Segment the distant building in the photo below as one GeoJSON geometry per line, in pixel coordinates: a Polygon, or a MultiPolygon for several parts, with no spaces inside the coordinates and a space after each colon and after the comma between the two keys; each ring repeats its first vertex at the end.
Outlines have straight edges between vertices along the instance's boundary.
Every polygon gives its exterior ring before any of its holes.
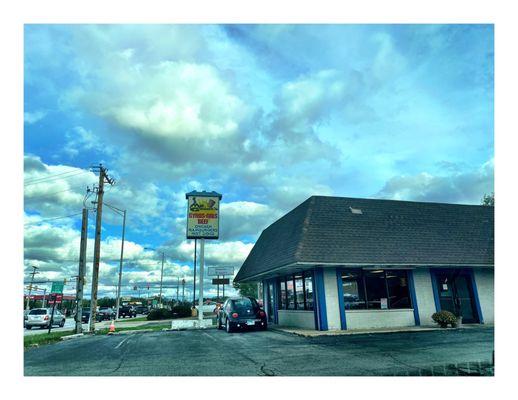
{"type": "Polygon", "coordinates": [[[461,313],[464,323],[494,323],[494,207],[484,206],[313,196],[269,226],[262,233],[234,279],[238,282],[262,282],[265,306],[270,322],[281,325],[320,330],[383,328],[434,324],[430,316],[439,309],[461,313]]]}

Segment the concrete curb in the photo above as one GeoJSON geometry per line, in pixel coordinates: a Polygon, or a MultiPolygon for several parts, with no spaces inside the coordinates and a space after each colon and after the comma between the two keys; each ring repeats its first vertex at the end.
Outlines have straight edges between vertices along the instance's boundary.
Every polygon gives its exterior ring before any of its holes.
{"type": "Polygon", "coordinates": [[[82,333],[80,333],[78,334],[69,335],[61,337],[62,342],[63,341],[72,339],[86,336],[82,333]]]}
{"type": "MultiPolygon", "coordinates": [[[[287,328],[268,327],[271,330],[296,335],[302,337],[340,336],[353,335],[371,335],[378,334],[401,333],[415,333],[435,331],[455,331],[472,329],[476,328],[472,326],[463,326],[455,328],[427,327],[423,327],[418,329],[413,328],[403,329],[405,328],[397,329],[367,330],[360,330],[356,331],[352,330],[348,331],[337,330],[335,331],[305,331],[287,328]]],[[[492,326],[486,325],[476,327],[486,327],[489,328],[492,326]]]]}

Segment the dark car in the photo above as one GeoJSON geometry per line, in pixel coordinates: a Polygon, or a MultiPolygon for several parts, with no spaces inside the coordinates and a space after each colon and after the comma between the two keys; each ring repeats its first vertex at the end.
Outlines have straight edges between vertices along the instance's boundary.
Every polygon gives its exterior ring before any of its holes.
{"type": "Polygon", "coordinates": [[[114,310],[115,309],[113,309],[109,307],[101,307],[97,313],[97,321],[99,321],[115,319],[116,314],[114,310]]]}
{"type": "Polygon", "coordinates": [[[141,314],[145,315],[149,314],[149,310],[147,306],[139,306],[135,307],[136,314],[141,314]]]}
{"type": "Polygon", "coordinates": [[[131,318],[132,317],[136,317],[137,313],[133,307],[129,306],[122,306],[120,307],[119,308],[119,318],[123,318],[127,317],[131,318]]]}
{"type": "Polygon", "coordinates": [[[82,323],[87,323],[89,322],[90,314],[90,308],[83,308],[82,311],[82,323]]]}
{"type": "Polygon", "coordinates": [[[236,297],[227,299],[218,312],[217,321],[217,326],[219,330],[225,327],[226,331],[230,333],[236,329],[245,328],[258,328],[262,330],[267,330],[267,322],[266,313],[261,308],[256,300],[251,297],[236,297]]]}

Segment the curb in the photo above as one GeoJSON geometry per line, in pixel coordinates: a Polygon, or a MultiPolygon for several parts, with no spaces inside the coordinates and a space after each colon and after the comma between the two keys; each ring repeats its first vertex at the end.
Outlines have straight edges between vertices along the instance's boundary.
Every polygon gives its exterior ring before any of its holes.
{"type": "Polygon", "coordinates": [[[80,334],[75,334],[71,335],[63,336],[60,338],[63,342],[64,341],[76,338],[82,337],[86,336],[82,333],[78,333],[80,334]]]}

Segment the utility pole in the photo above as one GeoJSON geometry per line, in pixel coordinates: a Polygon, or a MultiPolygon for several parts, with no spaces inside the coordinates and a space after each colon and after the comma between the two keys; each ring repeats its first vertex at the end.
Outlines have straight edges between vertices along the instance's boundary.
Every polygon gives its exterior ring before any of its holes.
{"type": "Polygon", "coordinates": [[[84,279],[86,271],[86,260],[87,240],[88,218],[88,209],[83,207],[82,214],[82,223],[80,244],[79,265],[79,270],[77,279],[76,294],[77,310],[75,318],[75,334],[82,333],[82,306],[84,283],[84,279]]]}
{"type": "Polygon", "coordinates": [[[180,279],[178,275],[177,280],[177,286],[176,290],[177,288],[176,293],[177,291],[176,295],[177,303],[179,302],[179,293],[180,279]]]}
{"type": "Polygon", "coordinates": [[[26,306],[26,310],[28,310],[30,309],[29,305],[30,301],[30,298],[32,290],[34,280],[34,276],[40,272],[37,272],[38,268],[39,267],[33,266],[32,265],[33,270],[34,271],[30,273],[31,277],[31,282],[29,286],[29,292],[27,298],[26,306]]]}
{"type": "Polygon", "coordinates": [[[107,175],[106,170],[100,163],[99,166],[93,169],[99,169],[99,181],[97,191],[97,208],[96,223],[94,247],[94,255],[92,279],[92,285],[90,309],[90,332],[95,332],[95,327],[97,302],[98,282],[99,273],[100,253],[102,218],[102,212],[104,189],[104,185],[105,181],[111,185],[115,182],[107,175]]]}
{"type": "Polygon", "coordinates": [[[193,309],[195,306],[196,286],[196,265],[197,243],[197,239],[195,239],[194,254],[194,268],[193,289],[193,309]]]}
{"type": "Polygon", "coordinates": [[[182,301],[185,302],[185,279],[182,279],[182,301]]]}

